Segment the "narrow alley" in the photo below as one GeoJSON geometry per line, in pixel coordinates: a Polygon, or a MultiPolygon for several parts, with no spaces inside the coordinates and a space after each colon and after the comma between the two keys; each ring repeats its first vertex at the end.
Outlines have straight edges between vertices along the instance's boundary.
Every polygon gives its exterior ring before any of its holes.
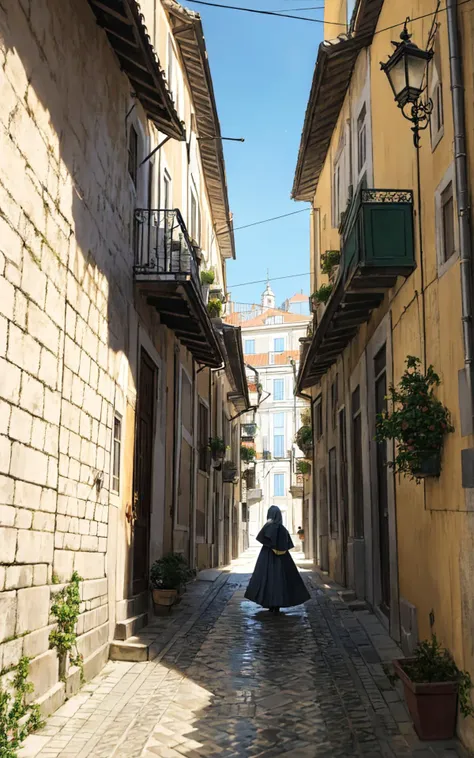
{"type": "Polygon", "coordinates": [[[341,758],[346,756],[387,757],[466,756],[457,743],[427,743],[418,741],[398,691],[391,683],[388,665],[400,653],[375,616],[367,610],[352,611],[341,599],[334,585],[312,572],[309,562],[300,562],[313,599],[307,604],[275,617],[243,598],[255,556],[251,551],[234,563],[231,571],[203,572],[205,579],[192,584],[184,602],[167,621],[175,632],[153,661],[139,663],[109,662],[100,674],[53,715],[41,732],[28,738],[21,758],[54,758],[58,756],[106,758],[170,758],[206,756],[276,756],[341,758]]]}

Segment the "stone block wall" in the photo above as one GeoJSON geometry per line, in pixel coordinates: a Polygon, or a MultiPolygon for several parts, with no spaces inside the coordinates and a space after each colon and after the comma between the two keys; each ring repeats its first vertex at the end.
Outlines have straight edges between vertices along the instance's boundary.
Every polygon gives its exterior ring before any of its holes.
{"type": "Polygon", "coordinates": [[[119,358],[129,347],[127,312],[133,305],[130,229],[134,199],[128,174],[125,117],[129,107],[131,88],[85,0],[5,0],[0,6],[0,99],[3,105],[0,114],[0,671],[5,677],[23,654],[32,657],[31,672],[37,698],[54,691],[57,704],[58,666],[55,650],[49,650],[51,600],[59,582],[67,582],[75,569],[83,577],[81,613],[78,624],[79,648],[85,658],[86,675],[104,663],[109,635],[109,608],[106,560],[110,499],[109,480],[114,409],[119,392],[119,358]]]}

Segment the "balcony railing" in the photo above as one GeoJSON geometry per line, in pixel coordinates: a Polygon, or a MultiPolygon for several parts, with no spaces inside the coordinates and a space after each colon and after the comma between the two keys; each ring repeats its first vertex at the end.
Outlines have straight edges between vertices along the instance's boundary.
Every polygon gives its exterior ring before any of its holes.
{"type": "Polygon", "coordinates": [[[249,439],[251,440],[255,438],[257,430],[257,423],[243,423],[241,426],[241,435],[242,439],[249,439]]]}
{"type": "Polygon", "coordinates": [[[135,213],[134,234],[135,258],[135,272],[139,274],[167,276],[186,275],[191,277],[200,288],[199,275],[199,265],[194,248],[179,210],[137,209],[135,213]]]}

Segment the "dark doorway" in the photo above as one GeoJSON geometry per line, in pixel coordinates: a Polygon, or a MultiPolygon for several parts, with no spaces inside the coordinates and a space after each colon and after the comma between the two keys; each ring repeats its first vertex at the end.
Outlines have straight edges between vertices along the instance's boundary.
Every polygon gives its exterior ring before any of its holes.
{"type": "Polygon", "coordinates": [[[364,507],[363,484],[362,442],[362,423],[360,393],[359,385],[352,394],[352,437],[353,473],[354,533],[354,538],[364,538],[364,507]]]}
{"type": "MultiPolygon", "coordinates": [[[[387,468],[387,446],[386,441],[376,443],[377,494],[378,506],[379,541],[381,588],[381,609],[388,615],[390,607],[390,587],[389,538],[388,497],[387,468]]],[[[387,379],[386,374],[386,348],[384,345],[374,358],[375,394],[375,406],[376,414],[382,413],[386,408],[387,379]]]]}
{"type": "Polygon", "coordinates": [[[153,363],[146,352],[142,349],[140,359],[140,365],[137,428],[135,463],[135,484],[134,488],[135,510],[135,518],[133,526],[133,595],[146,591],[148,584],[149,543],[153,454],[153,437],[155,406],[156,371],[153,363]]]}
{"type": "Polygon", "coordinates": [[[348,548],[349,526],[348,493],[348,484],[347,473],[348,469],[347,458],[346,431],[346,410],[344,408],[339,411],[339,453],[340,481],[341,485],[340,490],[341,517],[342,567],[343,581],[346,587],[348,583],[348,548]]]}

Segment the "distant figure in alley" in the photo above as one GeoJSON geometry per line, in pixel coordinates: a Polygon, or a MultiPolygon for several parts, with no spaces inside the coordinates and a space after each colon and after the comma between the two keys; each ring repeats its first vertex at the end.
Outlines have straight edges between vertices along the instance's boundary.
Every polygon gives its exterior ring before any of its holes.
{"type": "Polygon", "coordinates": [[[245,595],[246,598],[258,604],[274,613],[278,613],[280,609],[300,605],[307,601],[310,597],[298,570],[289,552],[294,546],[291,537],[283,524],[281,510],[275,504],[268,510],[267,521],[257,536],[257,540],[263,545],[245,595]]]}

